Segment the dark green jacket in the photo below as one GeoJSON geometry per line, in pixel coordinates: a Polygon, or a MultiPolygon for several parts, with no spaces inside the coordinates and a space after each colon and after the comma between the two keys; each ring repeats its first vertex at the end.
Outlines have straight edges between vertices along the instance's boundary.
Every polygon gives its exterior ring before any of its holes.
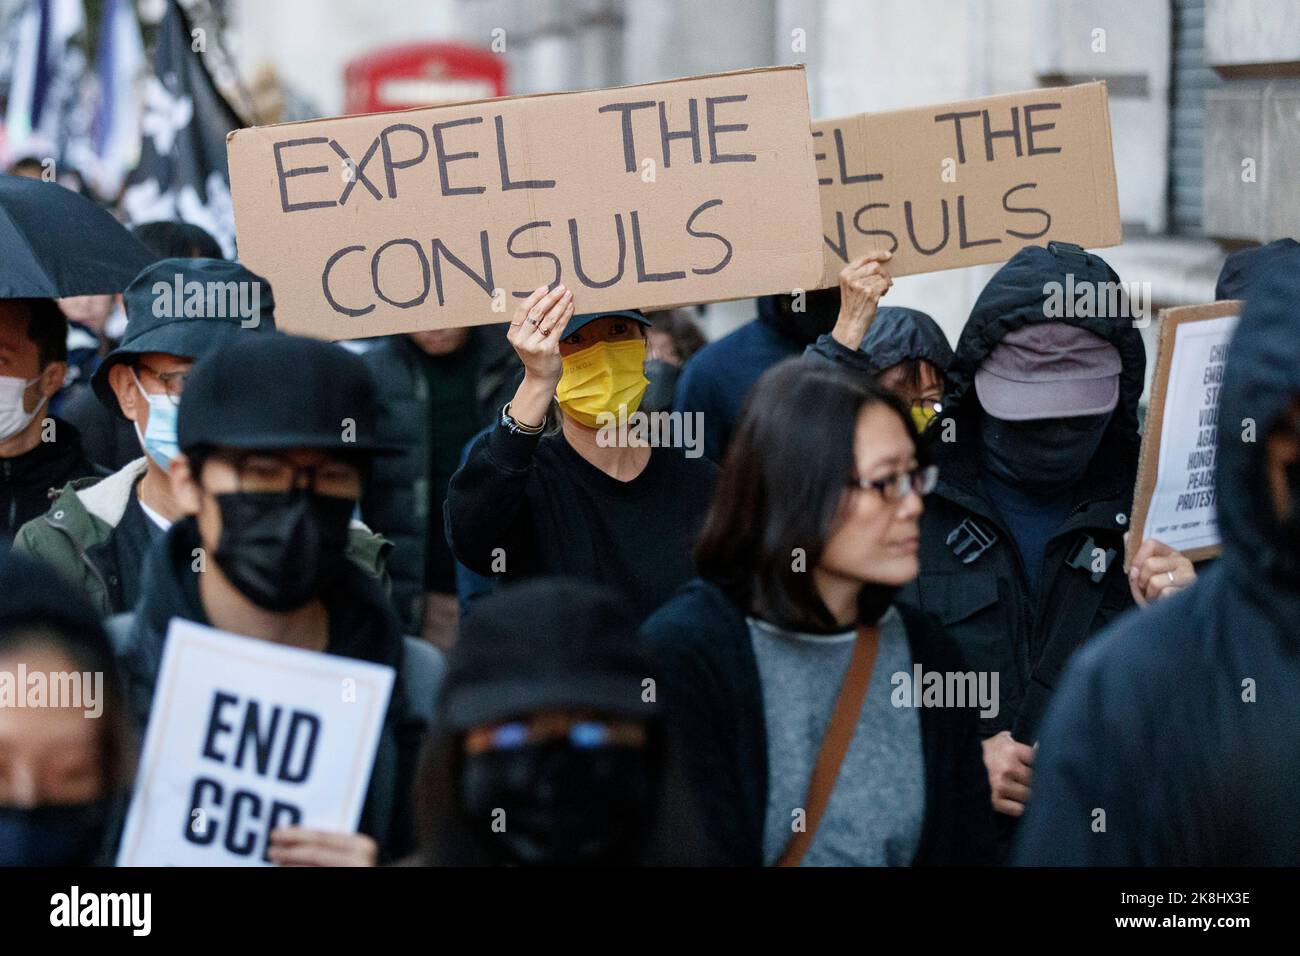
{"type": "MultiPolygon", "coordinates": [[[[121,554],[114,536],[128,505],[133,489],[146,472],[147,461],[143,456],[106,478],[81,478],[64,486],[46,513],[22,525],[14,542],[15,549],[26,551],[48,563],[88,595],[94,606],[105,616],[132,610],[122,587],[121,554]]],[[[369,574],[385,580],[385,563],[391,544],[356,521],[349,534],[348,557],[369,574]]],[[[144,554],[137,555],[137,567],[144,562],[144,554]]]]}

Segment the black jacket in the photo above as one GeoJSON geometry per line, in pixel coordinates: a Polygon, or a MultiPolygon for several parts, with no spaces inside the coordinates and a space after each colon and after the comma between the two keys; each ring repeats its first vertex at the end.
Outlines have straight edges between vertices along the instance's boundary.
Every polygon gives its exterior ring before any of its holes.
{"type": "MultiPolygon", "coordinates": [[[[431,500],[429,432],[430,402],[417,348],[406,335],[394,335],[363,355],[377,386],[379,395],[379,441],[404,447],[404,454],[379,457],[373,464],[361,505],[363,521],[394,544],[387,566],[392,582],[392,599],[408,632],[420,632],[424,601],[430,513],[441,534],[442,499],[431,500]]],[[[465,348],[473,350],[478,369],[476,392],[477,418],[466,426],[466,439],[496,419],[518,384],[521,368],[501,325],[474,328],[465,348]]],[[[447,591],[455,590],[450,564],[447,569],[447,591]]],[[[452,452],[453,460],[461,454],[463,445],[452,452]]]]}
{"type": "MultiPolygon", "coordinates": [[[[1222,558],[1188,590],[1126,617],[1073,659],[1044,722],[1032,799],[1020,829],[1017,863],[1060,865],[1300,865],[1300,706],[1300,521],[1287,528],[1277,516],[1266,478],[1266,442],[1272,425],[1294,430],[1288,407],[1300,397],[1300,271],[1281,268],[1253,289],[1230,347],[1222,386],[1215,477],[1222,558]],[[1241,440],[1250,420],[1258,432],[1254,442],[1241,440]],[[1096,828],[1096,807],[1105,810],[1104,831],[1096,828]]],[[[1291,477],[1290,508],[1300,501],[1300,481],[1291,477]]]]}
{"type": "Polygon", "coordinates": [[[1009,729],[1018,741],[1034,743],[1040,719],[1069,654],[1133,604],[1123,565],[1123,533],[1127,530],[1138,455],[1137,407],[1144,380],[1145,350],[1129,318],[1046,318],[1044,284],[1074,274],[1075,282],[1119,280],[1099,258],[1027,246],[999,271],[982,291],[963,330],[948,377],[943,415],[927,432],[932,457],[940,469],[939,485],[927,500],[921,521],[920,576],[905,588],[899,600],[931,614],[954,636],[974,670],[1000,673],[999,715],[981,720],[984,737],[1009,729]],[[1013,537],[981,485],[982,459],[978,400],[972,383],[976,369],[1006,334],[1031,322],[1064,321],[1102,336],[1117,348],[1122,361],[1119,402],[1087,473],[1077,488],[1075,504],[1045,550],[1040,598],[1035,602],[1013,537]],[[982,554],[972,545],[959,555],[953,550],[966,539],[972,524],[995,540],[982,554]],[[1106,571],[1095,576],[1092,567],[1096,548],[1104,551],[1106,571]],[[1071,557],[1082,561],[1083,567],[1070,566],[1071,557]]]}
{"type": "Polygon", "coordinates": [[[51,418],[55,440],[38,442],[31,450],[10,458],[0,458],[0,540],[11,541],[21,526],[46,511],[54,494],[69,482],[76,479],[101,474],[83,454],[79,432],[74,426],[58,418],[51,418]]]}
{"type": "MultiPolygon", "coordinates": [[[[327,653],[383,664],[396,669],[396,680],[380,737],[359,828],[377,841],[381,862],[410,853],[416,847],[410,795],[420,744],[432,711],[432,700],[425,714],[417,714],[404,682],[424,683],[426,675],[414,671],[426,662],[410,659],[398,622],[378,580],[348,561],[342,576],[325,598],[331,624],[327,653]]],[[[176,522],[147,557],[141,597],[128,638],[117,650],[128,704],[143,739],[160,670],[168,625],[173,616],[211,626],[199,595],[197,573],[191,570],[192,550],[199,546],[198,528],[193,517],[176,522]]]]}
{"type": "MultiPolygon", "coordinates": [[[[761,866],[768,783],[766,726],[761,683],[744,614],[715,584],[696,578],[642,625],[642,632],[655,662],[658,692],[695,793],[704,831],[715,840],[721,858],[731,865],[761,866]]],[[[920,722],[926,781],[925,820],[914,865],[993,863],[993,825],[990,792],[979,743],[975,711],[931,707],[921,709],[920,722]]],[[[928,670],[951,672],[967,670],[953,641],[924,616],[900,607],[914,660],[928,670]]]]}

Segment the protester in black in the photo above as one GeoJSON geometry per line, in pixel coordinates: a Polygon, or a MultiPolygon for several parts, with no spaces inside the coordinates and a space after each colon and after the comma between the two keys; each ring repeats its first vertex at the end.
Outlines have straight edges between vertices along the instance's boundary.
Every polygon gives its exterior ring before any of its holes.
{"type": "MultiPolygon", "coordinates": [[[[772,865],[785,856],[812,803],[810,779],[842,687],[848,686],[859,648],[875,651],[866,694],[851,725],[849,742],[801,865],[895,865],[991,862],[994,838],[988,784],[981,761],[976,698],[924,706],[901,686],[918,672],[959,675],[967,670],[955,643],[925,616],[893,605],[899,587],[916,576],[921,496],[933,486],[934,470],[925,466],[902,404],[874,381],[805,357],[785,361],[761,376],[743,411],[696,554],[701,576],[646,621],[642,629],[654,655],[656,684],[697,796],[706,830],[732,865],[772,865]]],[[[877,274],[877,298],[889,280],[877,274]]]]}
{"type": "Polygon", "coordinates": [[[425,642],[403,641],[399,624],[379,581],[346,558],[349,522],[363,487],[363,473],[373,457],[389,450],[375,440],[375,387],[361,360],[335,344],[272,333],[245,337],[200,359],[188,379],[177,426],[180,450],[170,467],[176,496],[189,516],[175,522],[147,560],[141,601],[120,659],[134,713],[141,726],[148,720],[170,619],[177,617],[245,636],[386,665],[396,670],[396,681],[371,775],[358,836],[289,828],[273,832],[269,858],[276,862],[324,865],[366,864],[404,854],[414,848],[408,797],[421,734],[431,716],[433,687],[442,659],[425,642]]]}
{"type": "Polygon", "coordinates": [[[473,445],[465,463],[451,479],[446,506],[447,537],[458,560],[478,574],[517,578],[543,574],[562,574],[612,586],[623,594],[639,621],[693,575],[690,551],[711,494],[717,468],[700,456],[699,432],[684,427],[656,446],[635,413],[644,390],[644,317],[636,312],[574,314],[572,294],[559,284],[552,292],[540,287],[517,310],[508,335],[525,366],[525,378],[501,414],[500,423],[473,445]],[[561,433],[543,435],[543,422],[555,397],[561,410],[561,433]],[[673,435],[695,438],[692,448],[671,447],[673,435]]]}
{"type": "Polygon", "coordinates": [[[67,320],[53,301],[40,299],[0,299],[0,542],[11,540],[23,524],[46,511],[51,493],[72,480],[95,474],[94,466],[84,457],[77,429],[62,419],[48,415],[48,403],[62,385],[67,370],[67,320]]]}
{"type": "Polygon", "coordinates": [[[393,582],[393,599],[408,634],[422,634],[444,649],[455,641],[457,613],[454,561],[445,536],[442,504],[467,442],[496,418],[518,384],[522,371],[500,325],[467,329],[443,329],[391,336],[363,355],[379,389],[379,435],[384,442],[402,447],[403,453],[376,461],[361,505],[365,522],[394,544],[387,566],[393,582]]]}
{"type": "Polygon", "coordinates": [[[833,328],[840,306],[839,289],[828,289],[760,297],[757,301],[757,317],[729,334],[707,345],[684,364],[677,381],[673,407],[678,412],[702,414],[704,423],[704,454],[713,461],[721,464],[745,398],[761,374],[783,359],[799,355],[821,335],[833,328]]]}
{"type": "Polygon", "coordinates": [[[42,674],[45,693],[39,701],[8,699],[0,709],[0,866],[78,866],[109,863],[114,822],[123,813],[134,770],[134,747],[109,644],[94,608],[51,568],[26,555],[11,553],[0,557],[0,668],[17,694],[28,694],[34,676],[42,674]]]}
{"type": "Polygon", "coordinates": [[[1020,830],[1016,861],[1035,865],[1244,866],[1300,865],[1300,823],[1295,786],[1300,766],[1300,513],[1300,271],[1278,261],[1252,277],[1242,317],[1230,344],[1221,390],[1214,484],[1223,555],[1190,590],[1141,614],[1126,617],[1074,657],[1044,720],[1032,799],[1020,830]]]}
{"type": "MultiPolygon", "coordinates": [[[[999,675],[1001,700],[996,713],[981,720],[994,806],[1003,814],[1003,847],[1008,846],[1011,818],[1020,815],[1031,790],[1033,750],[1040,718],[1067,658],[1078,646],[1134,604],[1136,588],[1125,573],[1122,558],[1137,464],[1137,402],[1143,386],[1145,351],[1122,296],[1115,315],[1108,292],[1119,278],[1101,259],[1066,243],[1052,243],[1049,248],[1027,246],[997,272],[982,292],[960,337],[940,418],[926,434],[941,476],[921,524],[921,574],[905,588],[900,600],[936,617],[953,635],[976,671],[999,675]],[[1077,310],[1065,289],[1092,288],[1093,307],[1077,310]],[[988,395],[996,395],[997,409],[985,408],[988,395]]],[[[1181,554],[1152,541],[1141,555],[1137,574],[1147,567],[1143,601],[1195,579],[1192,566],[1181,554]]]]}
{"type": "Polygon", "coordinates": [[[435,865],[682,865],[709,861],[687,791],[665,737],[655,691],[645,683],[651,669],[637,643],[635,622],[616,591],[568,579],[539,577],[483,598],[466,618],[461,638],[450,654],[436,726],[430,735],[417,787],[423,845],[422,862],[435,865]]]}

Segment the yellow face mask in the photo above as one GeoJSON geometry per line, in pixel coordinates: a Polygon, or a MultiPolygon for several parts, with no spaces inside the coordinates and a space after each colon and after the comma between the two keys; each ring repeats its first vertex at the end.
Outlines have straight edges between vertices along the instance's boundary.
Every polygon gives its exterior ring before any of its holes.
{"type": "Polygon", "coordinates": [[[643,339],[597,343],[563,358],[563,373],[556,391],[558,401],[565,414],[594,430],[602,426],[597,417],[602,413],[610,413],[618,417],[620,408],[625,407],[627,416],[636,411],[649,381],[644,375],[645,343],[643,339]]]}
{"type": "Polygon", "coordinates": [[[910,414],[918,434],[924,434],[941,409],[939,403],[932,401],[924,401],[910,406],[910,414]]]}

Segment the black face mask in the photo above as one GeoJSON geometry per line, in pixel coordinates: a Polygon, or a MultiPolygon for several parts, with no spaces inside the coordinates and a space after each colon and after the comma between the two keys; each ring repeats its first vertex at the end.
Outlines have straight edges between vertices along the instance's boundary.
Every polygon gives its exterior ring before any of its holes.
{"type": "Polygon", "coordinates": [[[647,832],[651,816],[652,789],[649,756],[643,748],[615,746],[579,749],[564,741],[549,741],[466,756],[461,771],[461,807],[476,836],[502,864],[537,866],[629,865],[647,832]]]}
{"type": "Polygon", "coordinates": [[[996,418],[984,412],[981,419],[984,463],[993,477],[1032,496],[1052,497],[1066,493],[1083,478],[1105,434],[1110,414],[1024,421],[1009,421],[996,418]]]}
{"type": "Polygon", "coordinates": [[[0,807],[0,867],[27,866],[84,866],[94,864],[106,837],[110,816],[109,812],[110,800],[105,799],[82,804],[44,805],[30,808],[0,807]]]}
{"type": "Polygon", "coordinates": [[[674,392],[680,369],[677,365],[658,359],[645,361],[644,373],[649,383],[643,395],[639,408],[646,412],[671,410],[674,392]]]}
{"type": "Polygon", "coordinates": [[[222,529],[215,556],[218,566],[239,592],[264,610],[276,612],[291,611],[322,595],[345,567],[349,520],[356,502],[352,499],[324,496],[311,491],[297,490],[289,492],[235,492],[215,496],[221,513],[222,529]]]}

